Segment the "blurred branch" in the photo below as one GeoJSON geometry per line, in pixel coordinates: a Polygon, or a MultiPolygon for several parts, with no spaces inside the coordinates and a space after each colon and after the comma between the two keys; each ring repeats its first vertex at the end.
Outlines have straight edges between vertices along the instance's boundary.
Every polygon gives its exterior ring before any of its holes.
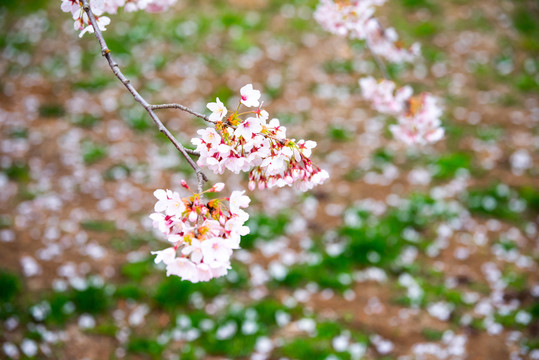
{"type": "MultiPolygon", "coordinates": [[[[159,105],[152,105],[147,102],[131,84],[129,79],[122,73],[117,62],[113,58],[109,49],[100,30],[95,17],[90,7],[88,0],[82,0],[83,8],[88,16],[90,22],[93,27],[95,35],[100,45],[102,51],[102,55],[106,58],[114,74],[124,85],[133,96],[135,100],[143,106],[159,129],[172,143],[183,156],[194,170],[197,176],[199,193],[202,192],[203,183],[208,180],[202,169],[193,160],[188,154],[199,155],[196,151],[185,148],[172,134],[165,126],[153,110],[155,108],[160,108],[159,105]]],[[[188,112],[196,116],[201,117],[206,120],[206,117],[182,105],[178,104],[177,108],[188,112]]]]}
{"type": "Polygon", "coordinates": [[[381,59],[372,49],[369,45],[367,41],[365,41],[366,46],[367,48],[370,52],[383,76],[386,80],[390,80],[390,77],[385,64],[381,59]]]}

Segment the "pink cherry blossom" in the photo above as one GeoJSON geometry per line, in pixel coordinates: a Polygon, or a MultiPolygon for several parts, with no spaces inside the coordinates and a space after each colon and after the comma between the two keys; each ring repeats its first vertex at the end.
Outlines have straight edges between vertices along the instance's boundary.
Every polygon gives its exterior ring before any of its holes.
{"type": "Polygon", "coordinates": [[[179,194],[173,191],[167,190],[158,189],[154,191],[154,196],[159,200],[155,205],[154,210],[157,212],[164,212],[168,215],[175,215],[180,216],[185,210],[185,206],[179,194]]]}
{"type": "Polygon", "coordinates": [[[214,276],[211,268],[208,264],[204,263],[199,263],[201,264],[197,264],[198,281],[205,282],[211,280],[214,276]]]}
{"type": "Polygon", "coordinates": [[[387,80],[378,81],[372,77],[367,77],[359,80],[359,83],[362,90],[362,94],[364,98],[372,102],[373,108],[382,113],[396,116],[406,110],[406,101],[412,96],[413,92],[412,88],[408,86],[403,87],[395,91],[396,86],[394,82],[387,80]]]}
{"type": "Polygon", "coordinates": [[[258,107],[259,105],[259,100],[261,95],[260,91],[256,90],[254,90],[252,84],[247,84],[240,89],[240,95],[241,93],[240,101],[242,104],[248,107],[258,107]]]}
{"type": "MultiPolygon", "coordinates": [[[[233,191],[229,199],[214,199],[204,202],[201,194],[194,194],[183,199],[175,192],[158,189],[155,193],[158,200],[155,207],[156,213],[150,215],[154,228],[164,235],[173,246],[163,250],[151,252],[156,255],[155,263],[163,262],[166,266],[167,276],[175,275],[192,282],[207,281],[216,277],[225,275],[230,267],[230,258],[234,249],[239,249],[241,237],[249,233],[249,228],[243,225],[249,216],[243,209],[249,205],[250,199],[241,191],[233,191]],[[180,213],[176,212],[175,216],[167,215],[173,201],[182,203],[185,210],[180,213]],[[228,207],[222,204],[229,200],[228,207]]],[[[212,192],[223,189],[224,183],[217,183],[205,192],[212,192]]]]}
{"type": "Polygon", "coordinates": [[[228,111],[224,104],[220,101],[218,97],[217,96],[216,101],[216,102],[209,103],[208,102],[207,107],[212,113],[209,117],[210,121],[221,121],[226,115],[228,111]]]}
{"type": "Polygon", "coordinates": [[[241,212],[241,208],[247,208],[250,202],[250,198],[248,196],[244,195],[245,191],[233,191],[230,197],[230,209],[233,214],[237,214],[241,212]]]}
{"type": "Polygon", "coordinates": [[[394,63],[411,62],[420,56],[420,47],[419,43],[415,43],[409,48],[405,48],[399,45],[399,40],[397,32],[392,28],[384,29],[378,20],[374,18],[370,18],[366,25],[367,33],[366,40],[371,51],[389,61],[394,63]]]}
{"type": "Polygon", "coordinates": [[[78,0],[62,0],[61,9],[64,12],[68,12],[72,13],[73,17],[80,9],[80,6],[78,0]]]}
{"type": "Polygon", "coordinates": [[[166,265],[167,265],[173,261],[176,257],[176,251],[175,249],[171,247],[160,251],[152,251],[151,253],[152,255],[156,255],[156,257],[153,261],[157,264],[161,262],[162,262],[166,265]]]}
{"type": "Polygon", "coordinates": [[[202,251],[204,258],[204,262],[208,264],[212,264],[217,263],[219,264],[226,263],[232,254],[232,248],[230,247],[228,242],[220,238],[215,237],[206,240],[202,244],[202,251]]]}
{"type": "MultiPolygon", "coordinates": [[[[273,118],[267,123],[269,114],[260,107],[256,110],[242,113],[235,112],[229,116],[226,122],[216,124],[214,128],[209,128],[197,131],[200,136],[191,140],[200,154],[197,164],[201,166],[205,166],[217,174],[222,174],[227,169],[237,174],[242,171],[249,172],[249,189],[253,189],[257,186],[261,189],[277,186],[293,186],[303,191],[310,190],[313,186],[323,183],[329,175],[313,164],[309,158],[317,142],[311,141],[286,139],[286,127],[280,125],[279,119],[273,118]],[[256,117],[239,118],[244,114],[254,114],[256,117]]],[[[248,93],[251,88],[248,84],[242,88],[243,93],[248,93]]]]}
{"type": "Polygon", "coordinates": [[[395,63],[414,61],[419,55],[420,48],[418,44],[414,44],[408,49],[401,46],[398,41],[398,36],[396,32],[393,28],[384,29],[380,23],[374,16],[375,8],[384,4],[386,0],[352,0],[348,1],[330,0],[321,0],[315,11],[314,16],[315,20],[326,30],[336,35],[345,36],[355,39],[365,40],[373,53],[395,63]]]}
{"type": "Polygon", "coordinates": [[[193,262],[186,258],[176,258],[166,266],[167,276],[174,275],[179,276],[182,280],[186,280],[195,283],[199,281],[198,271],[196,266],[193,262]]]}
{"type": "Polygon", "coordinates": [[[408,145],[423,145],[436,142],[442,139],[444,134],[440,118],[442,111],[438,104],[438,99],[429,93],[423,93],[417,96],[413,96],[412,88],[408,86],[395,90],[396,86],[392,81],[387,80],[377,81],[371,77],[360,79],[360,85],[362,89],[363,97],[372,102],[373,108],[380,112],[397,117],[398,123],[389,127],[394,137],[408,145]]]}
{"type": "Polygon", "coordinates": [[[246,119],[246,120],[239,124],[234,133],[235,137],[242,137],[246,140],[251,140],[253,133],[258,133],[262,130],[262,126],[259,119],[251,117],[246,119]]]}
{"type": "Polygon", "coordinates": [[[395,138],[403,142],[408,145],[415,145],[413,144],[424,145],[436,142],[442,139],[444,135],[444,131],[439,118],[442,114],[442,110],[437,104],[437,99],[429,93],[424,93],[416,98],[412,98],[409,104],[410,109],[398,117],[398,124],[390,126],[390,130],[395,138]]]}
{"type": "Polygon", "coordinates": [[[207,191],[211,192],[219,192],[223,190],[225,186],[225,184],[221,182],[219,183],[214,184],[210,190],[207,191]]]}
{"type": "MultiPolygon", "coordinates": [[[[101,31],[105,31],[107,26],[111,21],[109,17],[102,15],[106,13],[111,14],[117,13],[119,8],[124,7],[126,11],[131,11],[144,10],[151,13],[164,11],[177,2],[177,0],[88,0],[93,13],[96,17],[97,25],[101,31]]],[[[77,0],[62,0],[61,7],[62,11],[71,13],[75,21],[74,26],[75,30],[81,31],[80,38],[86,33],[94,33],[93,27],[90,23],[89,19],[82,7],[82,3],[77,0]]]]}

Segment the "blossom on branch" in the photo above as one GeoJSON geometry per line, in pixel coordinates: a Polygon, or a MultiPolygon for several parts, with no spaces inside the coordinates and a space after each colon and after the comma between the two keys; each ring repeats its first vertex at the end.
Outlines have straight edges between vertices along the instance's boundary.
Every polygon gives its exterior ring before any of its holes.
{"type": "Polygon", "coordinates": [[[392,28],[384,29],[379,22],[374,16],[375,8],[384,4],[386,0],[321,0],[314,13],[314,18],[325,30],[337,35],[346,36],[352,39],[356,39],[365,40],[373,53],[395,63],[402,62],[410,62],[419,56],[420,48],[418,43],[414,44],[408,49],[399,44],[397,32],[392,28]]]}
{"type": "Polygon", "coordinates": [[[209,103],[208,102],[207,107],[212,113],[209,117],[210,121],[217,122],[217,121],[221,121],[228,111],[224,104],[220,101],[218,97],[217,96],[216,101],[216,102],[209,103]]]}
{"type": "Polygon", "coordinates": [[[395,91],[396,85],[394,82],[387,80],[378,81],[372,77],[367,77],[359,80],[359,82],[362,92],[363,97],[371,102],[374,109],[382,113],[396,116],[404,111],[406,107],[406,102],[414,92],[410,86],[405,86],[395,91]]]}
{"type": "Polygon", "coordinates": [[[378,81],[371,77],[360,79],[359,83],[362,90],[362,94],[364,98],[372,102],[373,108],[381,113],[387,114],[397,118],[398,124],[389,126],[389,128],[395,138],[409,145],[417,144],[422,145],[436,142],[442,139],[444,135],[444,130],[441,124],[440,116],[442,115],[442,110],[438,104],[438,99],[429,93],[423,93],[413,97],[413,91],[409,85],[396,90],[396,86],[394,82],[387,80],[378,81]]]}
{"type": "MultiPolygon", "coordinates": [[[[152,13],[165,11],[178,0],[89,0],[90,7],[96,18],[97,24],[101,31],[105,31],[107,26],[111,21],[109,17],[102,15],[106,13],[113,14],[117,13],[120,8],[124,7],[125,10],[131,12],[131,11],[144,10],[152,13]]],[[[78,0],[61,0],[61,10],[64,12],[70,12],[73,17],[75,30],[81,31],[80,38],[86,33],[93,33],[94,29],[86,13],[83,8],[82,2],[78,0]]]]}
{"type": "MultiPolygon", "coordinates": [[[[194,193],[190,196],[182,198],[179,193],[168,190],[157,189],[153,194],[158,200],[155,206],[156,213],[149,216],[153,221],[153,226],[162,233],[172,245],[164,250],[151,252],[155,255],[155,263],[165,263],[167,276],[175,275],[185,280],[193,282],[207,281],[213,278],[225,275],[230,267],[230,258],[234,250],[240,248],[240,237],[249,233],[249,228],[243,225],[250,217],[243,209],[248,207],[250,200],[242,191],[233,191],[230,198],[221,198],[204,201],[201,194],[194,193]],[[228,200],[229,206],[224,205],[228,200]]],[[[217,183],[205,192],[220,192],[224,187],[224,183],[217,183]]]]}
{"type": "Polygon", "coordinates": [[[417,144],[422,145],[439,141],[444,137],[444,131],[439,118],[442,114],[442,110],[437,104],[437,98],[429,93],[423,93],[418,96],[410,98],[407,103],[409,110],[397,117],[398,124],[389,126],[389,128],[395,138],[409,145],[417,144]]]}
{"type": "Polygon", "coordinates": [[[259,100],[261,95],[260,91],[256,90],[254,90],[252,84],[248,84],[246,85],[240,89],[241,103],[246,106],[249,107],[258,107],[259,105],[259,100]]]}
{"type": "Polygon", "coordinates": [[[392,28],[384,29],[378,20],[374,18],[370,18],[366,24],[367,33],[366,40],[369,47],[372,52],[394,63],[407,62],[412,62],[420,56],[420,43],[415,43],[409,48],[403,47],[399,40],[397,32],[392,28]]]}
{"type": "MultiPolygon", "coordinates": [[[[223,122],[216,122],[215,127],[198,130],[199,137],[191,139],[200,154],[197,164],[201,166],[205,166],[217,174],[221,174],[227,169],[235,173],[243,172],[249,172],[249,187],[252,191],[256,186],[260,189],[275,187],[294,186],[303,192],[317,185],[322,183],[329,177],[328,173],[316,166],[309,158],[317,142],[291,139],[286,138],[286,128],[280,124],[279,120],[274,118],[267,122],[269,115],[266,110],[259,109],[242,113],[234,112],[223,122]],[[239,116],[248,114],[255,114],[242,120],[239,116]]],[[[240,104],[248,104],[245,106],[259,106],[260,92],[248,84],[242,88],[240,104]]],[[[213,108],[213,103],[209,103],[208,108],[213,108]]]]}

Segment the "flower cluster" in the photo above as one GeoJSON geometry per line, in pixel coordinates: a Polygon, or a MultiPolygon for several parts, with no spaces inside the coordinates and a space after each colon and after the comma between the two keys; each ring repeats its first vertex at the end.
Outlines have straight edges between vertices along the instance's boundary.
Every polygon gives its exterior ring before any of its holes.
{"type": "Polygon", "coordinates": [[[329,177],[328,173],[312,163],[309,157],[317,142],[286,138],[286,128],[275,118],[268,121],[269,115],[267,111],[261,109],[260,98],[260,91],[254,89],[250,83],[240,90],[240,102],[236,110],[229,115],[229,111],[219,99],[207,105],[208,109],[213,112],[208,118],[215,123],[215,127],[198,130],[200,137],[191,139],[200,154],[198,165],[207,167],[215,173],[220,174],[226,169],[236,173],[249,171],[249,187],[252,191],[257,185],[259,189],[275,187],[292,186],[304,191],[324,182],[329,177]],[[238,113],[241,105],[248,107],[255,107],[255,110],[238,113]],[[248,115],[247,119],[240,119],[241,115],[248,115]]]}
{"type": "MultiPolygon", "coordinates": [[[[140,10],[144,10],[148,12],[158,12],[165,11],[178,0],[90,0],[89,2],[93,13],[96,18],[98,26],[101,31],[105,31],[107,26],[111,21],[109,17],[102,15],[106,13],[113,14],[117,13],[118,9],[122,7],[129,12],[140,10]]],[[[62,11],[71,13],[73,17],[75,30],[81,31],[80,38],[86,33],[93,33],[94,30],[82,6],[82,2],[78,0],[62,0],[61,7],[62,11]]]]}
{"type": "Polygon", "coordinates": [[[397,32],[392,28],[385,29],[376,18],[371,18],[366,24],[367,35],[366,40],[372,52],[383,57],[389,61],[395,63],[408,62],[412,62],[420,56],[420,43],[413,43],[409,48],[405,48],[400,44],[397,32]]]}
{"type": "Polygon", "coordinates": [[[438,99],[429,93],[423,93],[414,97],[411,87],[407,86],[395,90],[396,86],[392,81],[386,80],[378,81],[371,77],[363,78],[359,81],[362,91],[363,97],[372,102],[374,108],[378,111],[382,113],[397,117],[398,123],[389,127],[394,137],[408,145],[416,144],[423,145],[429,143],[433,143],[443,138],[444,134],[444,130],[441,125],[440,116],[442,115],[442,111],[438,104],[438,99]]]}
{"type": "MultiPolygon", "coordinates": [[[[172,246],[163,250],[152,252],[156,256],[155,263],[163,262],[166,266],[167,276],[174,275],[178,276],[182,279],[196,283],[225,275],[230,267],[230,258],[234,249],[240,249],[240,236],[249,234],[249,228],[244,225],[249,216],[243,209],[249,205],[250,199],[241,191],[233,191],[229,198],[221,198],[204,201],[201,194],[193,193],[190,197],[182,198],[179,193],[168,190],[159,189],[154,192],[157,202],[154,208],[155,212],[149,216],[153,221],[153,226],[165,235],[172,246]],[[228,207],[224,204],[228,201],[228,207]]],[[[224,187],[224,183],[218,183],[205,192],[221,192],[224,187]]],[[[182,185],[189,190],[189,188],[183,180],[182,185]]]]}
{"type": "Polygon", "coordinates": [[[384,4],[386,0],[321,0],[314,14],[315,20],[326,30],[334,34],[345,36],[355,39],[365,40],[372,52],[383,57],[392,62],[409,62],[414,60],[420,53],[420,47],[418,43],[414,44],[408,49],[402,46],[399,42],[397,32],[392,28],[385,29],[373,15],[376,7],[384,4]]]}

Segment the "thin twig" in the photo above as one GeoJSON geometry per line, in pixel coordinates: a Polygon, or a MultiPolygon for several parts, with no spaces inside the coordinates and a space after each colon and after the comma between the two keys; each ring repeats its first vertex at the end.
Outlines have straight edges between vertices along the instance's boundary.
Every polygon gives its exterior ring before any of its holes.
{"type": "Polygon", "coordinates": [[[187,153],[197,157],[201,155],[200,154],[197,150],[186,148],[185,149],[185,150],[187,153]]]}
{"type": "MultiPolygon", "coordinates": [[[[202,169],[193,160],[188,154],[198,155],[197,152],[189,149],[185,149],[182,144],[178,141],[166,127],[155,113],[152,107],[139,93],[131,84],[129,79],[122,73],[117,62],[113,58],[107,45],[93,13],[87,0],[82,0],[83,8],[87,14],[90,22],[93,27],[95,35],[100,45],[102,51],[102,55],[106,58],[114,74],[124,85],[133,96],[135,100],[143,106],[159,129],[172,143],[183,156],[194,170],[197,176],[198,186],[199,190],[202,189],[203,183],[208,180],[202,169]]],[[[182,105],[182,110],[187,111],[193,114],[195,112],[182,105]]]]}
{"type": "Polygon", "coordinates": [[[210,123],[215,124],[215,122],[209,119],[209,117],[205,115],[199,113],[183,105],[175,103],[171,103],[171,104],[149,105],[152,110],[165,109],[179,109],[189,113],[210,123]]]}
{"type": "Polygon", "coordinates": [[[383,76],[386,80],[390,80],[390,77],[386,67],[384,63],[380,58],[372,49],[369,45],[367,41],[365,43],[367,48],[370,52],[383,76]]]}

